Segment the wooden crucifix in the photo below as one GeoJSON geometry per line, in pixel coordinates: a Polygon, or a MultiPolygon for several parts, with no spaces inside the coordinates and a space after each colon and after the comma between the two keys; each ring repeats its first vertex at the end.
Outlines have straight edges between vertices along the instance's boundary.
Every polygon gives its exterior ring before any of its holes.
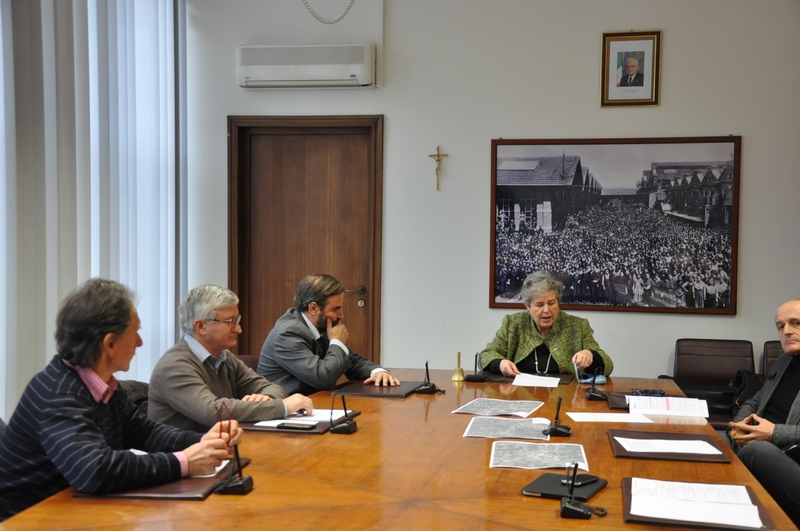
{"type": "Polygon", "coordinates": [[[444,154],[440,152],[440,146],[437,146],[436,153],[428,156],[432,158],[436,161],[436,167],[435,171],[436,177],[436,191],[440,190],[439,189],[439,182],[440,168],[441,160],[449,154],[444,154]]]}

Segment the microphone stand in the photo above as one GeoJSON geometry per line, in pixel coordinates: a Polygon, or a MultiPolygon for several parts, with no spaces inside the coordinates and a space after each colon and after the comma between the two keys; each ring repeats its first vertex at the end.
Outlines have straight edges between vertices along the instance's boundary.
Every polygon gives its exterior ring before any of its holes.
{"type": "Polygon", "coordinates": [[[542,434],[553,436],[562,436],[567,437],[571,435],[571,427],[569,426],[559,424],[559,416],[562,400],[561,396],[558,399],[556,413],[554,420],[547,429],[543,430],[542,434]]]}
{"type": "Polygon", "coordinates": [[[607,395],[599,391],[595,387],[595,381],[597,376],[601,369],[598,367],[595,372],[592,378],[592,382],[590,388],[586,390],[585,394],[587,400],[592,401],[607,401],[607,395]]]}
{"type": "Polygon", "coordinates": [[[249,493],[253,488],[254,484],[251,476],[243,476],[241,463],[238,450],[238,443],[234,441],[232,444],[234,454],[234,458],[230,464],[231,468],[228,478],[217,486],[214,491],[219,494],[230,494],[243,495],[249,493]],[[238,470],[238,477],[234,477],[234,470],[238,470]]]}
{"type": "Polygon", "coordinates": [[[445,391],[439,388],[435,384],[430,381],[428,365],[428,360],[425,363],[425,369],[426,373],[424,382],[419,386],[415,389],[415,393],[422,394],[434,394],[438,392],[444,393],[445,391]]]}
{"type": "Polygon", "coordinates": [[[335,391],[332,395],[331,417],[330,422],[331,425],[329,430],[331,433],[344,434],[351,434],[357,431],[357,424],[348,413],[344,394],[340,395],[342,399],[343,408],[345,416],[343,421],[335,425],[333,423],[333,405],[335,401],[335,391]]]}
{"type": "Polygon", "coordinates": [[[576,462],[573,469],[571,479],[568,472],[568,482],[569,484],[568,497],[561,497],[561,510],[560,515],[562,518],[581,519],[590,519],[593,513],[592,509],[587,505],[574,499],[574,494],[575,480],[578,468],[578,463],[576,462]]]}
{"type": "Polygon", "coordinates": [[[479,354],[477,352],[475,355],[475,361],[473,374],[465,376],[466,381],[471,382],[483,382],[487,381],[486,375],[482,372],[478,374],[478,358],[479,354]]]}

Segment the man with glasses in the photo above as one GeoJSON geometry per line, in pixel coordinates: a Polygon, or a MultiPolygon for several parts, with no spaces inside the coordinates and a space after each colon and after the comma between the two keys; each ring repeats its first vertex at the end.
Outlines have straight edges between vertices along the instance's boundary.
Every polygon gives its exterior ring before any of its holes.
{"type": "Polygon", "coordinates": [[[294,394],[287,398],[283,388],[270,382],[251,369],[228,350],[236,346],[241,329],[238,305],[239,299],[232,291],[215,285],[202,285],[193,289],[181,304],[178,311],[183,338],[163,355],[154,368],[150,381],[148,415],[152,419],[187,430],[204,431],[219,420],[219,412],[240,422],[254,422],[285,417],[302,409],[309,413],[314,410],[311,399],[301,394],[294,394]]]}
{"type": "Polygon", "coordinates": [[[172,482],[185,476],[211,473],[227,458],[231,442],[241,440],[242,432],[235,420],[214,425],[204,434],[179,430],[147,419],[119,386],[113,373],[128,370],[137,348],[142,345],[139,316],[134,305],[135,294],[126,287],[114,281],[96,278],[88,281],[64,300],[56,319],[56,356],[30,381],[0,440],[0,522],[9,517],[70,486],[83,493],[100,495],[172,482]],[[133,453],[130,449],[146,451],[144,455],[133,453]]]}

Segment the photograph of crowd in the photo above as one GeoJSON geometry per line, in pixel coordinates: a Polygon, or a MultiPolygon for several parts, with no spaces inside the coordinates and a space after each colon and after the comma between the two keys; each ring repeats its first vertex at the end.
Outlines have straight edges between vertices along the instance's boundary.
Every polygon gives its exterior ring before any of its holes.
{"type": "Polygon", "coordinates": [[[548,270],[558,277],[565,286],[561,304],[566,308],[578,309],[736,314],[737,201],[740,136],[711,138],[590,140],[583,141],[493,140],[493,221],[490,307],[523,307],[519,294],[524,278],[533,271],[548,270]]]}

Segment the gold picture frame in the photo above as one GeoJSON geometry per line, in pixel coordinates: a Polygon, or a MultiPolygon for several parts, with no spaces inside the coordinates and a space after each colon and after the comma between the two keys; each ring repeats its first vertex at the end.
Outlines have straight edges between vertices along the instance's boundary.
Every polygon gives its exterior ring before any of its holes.
{"type": "Polygon", "coordinates": [[[661,39],[661,31],[623,32],[622,33],[604,33],[602,39],[602,66],[601,107],[638,106],[659,106],[661,39]]]}

